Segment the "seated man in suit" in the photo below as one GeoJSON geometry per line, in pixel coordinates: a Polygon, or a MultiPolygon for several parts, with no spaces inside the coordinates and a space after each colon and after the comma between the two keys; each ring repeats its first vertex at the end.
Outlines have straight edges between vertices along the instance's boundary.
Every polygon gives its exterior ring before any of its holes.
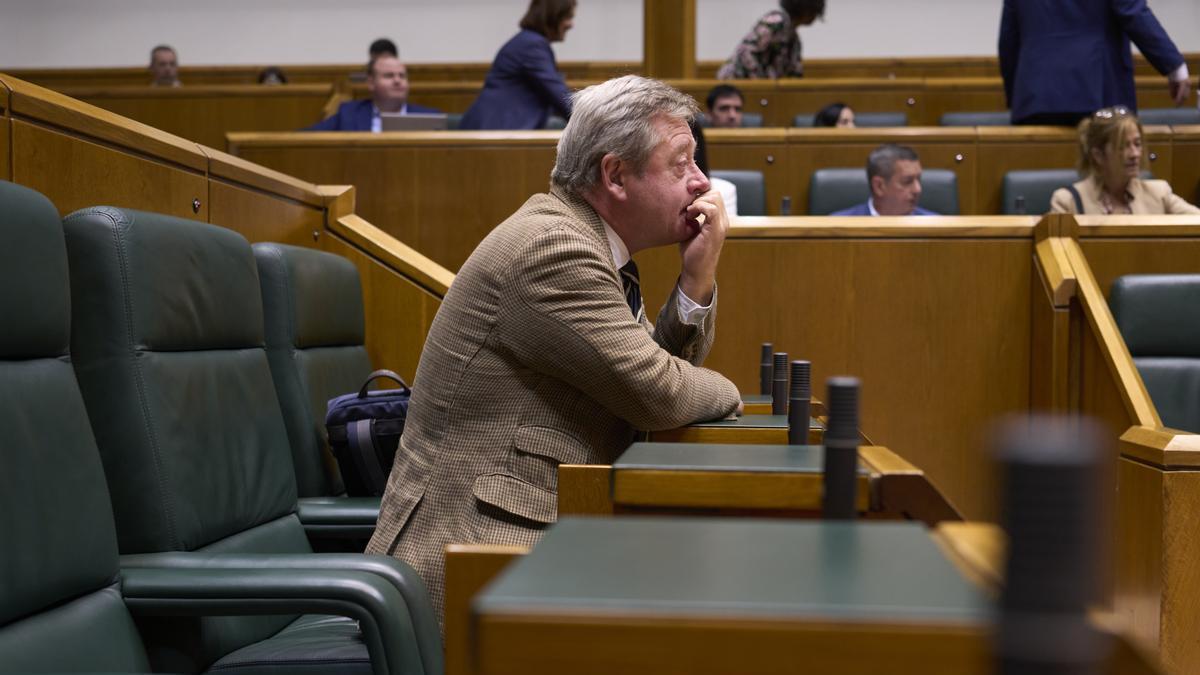
{"type": "Polygon", "coordinates": [[[343,103],[334,115],[306,129],[316,131],[361,131],[380,132],[382,128],[381,113],[440,113],[435,109],[408,103],[409,86],[406,65],[394,56],[385,53],[371,59],[367,68],[367,83],[371,98],[343,103]]]}
{"type": "Polygon", "coordinates": [[[829,214],[833,216],[881,216],[939,215],[917,205],[922,192],[921,179],[922,168],[917,153],[909,147],[892,144],[886,144],[874,150],[868,157],[867,172],[870,194],[868,201],[859,205],[829,214]]]}
{"type": "Polygon", "coordinates": [[[708,111],[709,127],[738,128],[742,126],[743,120],[744,97],[740,89],[732,85],[726,84],[719,84],[710,91],[706,99],[708,111]]]}
{"type": "Polygon", "coordinates": [[[572,96],[573,114],[559,140],[549,194],[536,194],[483,240],[458,273],[431,326],[419,362],[406,426],[382,502],[378,525],[366,552],[395,556],[412,564],[422,576],[440,614],[444,603],[443,554],[446,543],[534,545],[557,514],[557,469],[560,464],[609,464],[634,440],[636,430],[660,430],[726,416],[742,408],[737,387],[723,376],[700,366],[714,338],[717,263],[729,224],[721,197],[694,161],[695,142],[688,124],[699,112],[693,99],[658,81],[630,75],[590,87],[572,96]],[[644,309],[633,253],[656,246],[678,247],[682,264],[676,285],[652,326],[644,309]]]}

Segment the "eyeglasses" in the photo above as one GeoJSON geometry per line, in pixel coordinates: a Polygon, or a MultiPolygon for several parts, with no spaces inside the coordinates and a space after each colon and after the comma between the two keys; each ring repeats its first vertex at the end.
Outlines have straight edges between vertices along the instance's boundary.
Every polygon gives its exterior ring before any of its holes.
{"type": "Polygon", "coordinates": [[[1115,117],[1122,117],[1132,115],[1132,112],[1124,106],[1115,106],[1098,110],[1094,113],[1094,117],[1098,119],[1111,119],[1115,117]]]}

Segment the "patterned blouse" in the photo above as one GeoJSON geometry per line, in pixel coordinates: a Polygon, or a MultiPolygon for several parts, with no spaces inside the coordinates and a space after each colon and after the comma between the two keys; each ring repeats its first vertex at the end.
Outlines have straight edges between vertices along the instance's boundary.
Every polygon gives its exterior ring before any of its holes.
{"type": "Polygon", "coordinates": [[[741,41],[730,58],[717,71],[717,79],[732,79],[803,77],[803,70],[800,40],[788,14],[780,10],[774,10],[764,15],[741,41]]]}

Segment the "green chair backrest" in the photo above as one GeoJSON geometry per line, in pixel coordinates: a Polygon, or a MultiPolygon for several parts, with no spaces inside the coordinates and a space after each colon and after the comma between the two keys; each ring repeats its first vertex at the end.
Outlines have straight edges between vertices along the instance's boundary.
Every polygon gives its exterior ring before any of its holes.
{"type": "Polygon", "coordinates": [[[0,672],[147,672],[149,668],[144,647],[120,593],[116,534],[104,472],[72,365],[69,349],[71,304],[67,258],[61,221],[54,206],[41,193],[0,180],[0,228],[5,244],[0,250],[0,312],[5,326],[0,332],[0,427],[5,435],[0,447],[0,634],[0,672]]]}
{"type": "Polygon", "coordinates": [[[710,172],[713,177],[730,181],[737,189],[737,205],[738,215],[751,216],[766,216],[765,180],[762,171],[746,170],[714,170],[710,172]]]}

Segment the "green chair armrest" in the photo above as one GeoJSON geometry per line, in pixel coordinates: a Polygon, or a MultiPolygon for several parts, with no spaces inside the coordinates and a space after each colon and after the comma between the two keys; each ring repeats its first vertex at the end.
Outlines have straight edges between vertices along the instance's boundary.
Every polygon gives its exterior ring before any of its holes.
{"type": "Polygon", "coordinates": [[[309,536],[369,539],[375,529],[380,507],[380,497],[315,497],[299,499],[297,511],[298,518],[309,536]]]}
{"type": "Polygon", "coordinates": [[[421,578],[408,564],[389,556],[356,554],[228,554],[197,552],[169,552],[121,556],[120,562],[122,570],[146,568],[169,568],[187,570],[312,570],[349,571],[372,574],[390,583],[403,599],[409,613],[425,674],[440,675],[444,672],[444,658],[439,624],[432,608],[427,590],[421,578]]]}
{"type": "Polygon", "coordinates": [[[344,616],[357,620],[371,658],[374,672],[380,675],[404,672],[424,672],[413,626],[402,594],[389,580],[366,571],[289,568],[187,568],[177,567],[134,567],[122,569],[122,591],[129,609],[139,615],[241,615],[311,613],[344,616]]]}

